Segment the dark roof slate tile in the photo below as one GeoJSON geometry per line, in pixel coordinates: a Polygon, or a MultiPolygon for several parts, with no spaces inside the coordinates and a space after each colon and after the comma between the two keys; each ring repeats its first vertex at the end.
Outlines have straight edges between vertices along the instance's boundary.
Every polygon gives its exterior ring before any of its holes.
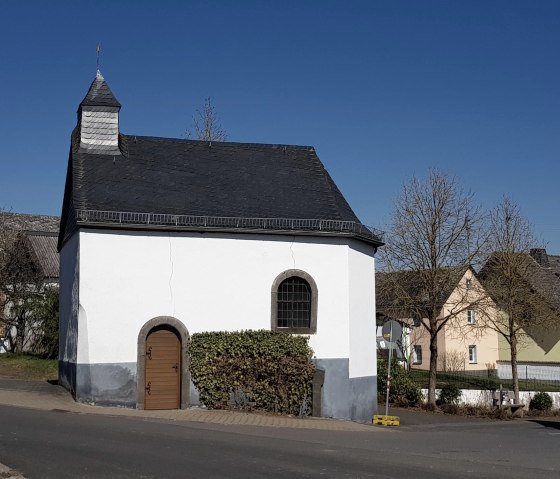
{"type": "Polygon", "coordinates": [[[96,77],[92,83],[86,95],[80,104],[80,106],[99,106],[120,108],[121,104],[116,99],[100,72],[98,70],[96,77]]]}
{"type": "Polygon", "coordinates": [[[360,222],[321,163],[314,149],[310,147],[238,143],[209,143],[201,141],[121,135],[121,143],[127,154],[123,156],[103,155],[91,155],[81,150],[73,149],[74,187],[74,205],[75,209],[217,216],[274,218],[327,219],[360,222]]]}

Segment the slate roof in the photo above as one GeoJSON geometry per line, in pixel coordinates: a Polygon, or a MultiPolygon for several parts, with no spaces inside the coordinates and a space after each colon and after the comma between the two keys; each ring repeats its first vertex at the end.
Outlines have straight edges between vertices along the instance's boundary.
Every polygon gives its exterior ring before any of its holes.
{"type": "Polygon", "coordinates": [[[92,83],[86,95],[80,104],[80,106],[103,106],[120,108],[122,106],[115,97],[99,71],[98,70],[96,77],[92,83]]]}
{"type": "Polygon", "coordinates": [[[7,232],[8,234],[2,238],[8,241],[3,245],[9,246],[14,244],[19,238],[23,238],[27,247],[30,251],[33,262],[39,269],[44,278],[57,281],[59,274],[59,256],[57,250],[57,239],[59,228],[60,218],[56,216],[51,216],[0,212],[0,229],[5,229],[2,233],[7,232]]]}
{"type": "MultiPolygon", "coordinates": [[[[312,147],[305,146],[202,141],[119,134],[120,156],[100,151],[92,152],[80,147],[80,125],[73,132],[61,226],[59,249],[79,226],[99,226],[125,228],[146,228],[278,233],[283,234],[319,234],[351,236],[375,246],[381,245],[381,233],[365,227],[356,216],[326,170],[312,147]]],[[[102,77],[94,81],[82,105],[110,105],[114,98],[102,77]]]]}
{"type": "Polygon", "coordinates": [[[560,312],[560,256],[548,255],[545,249],[544,253],[547,258],[545,265],[541,264],[533,257],[528,256],[529,266],[529,281],[532,287],[542,295],[548,303],[551,306],[558,312],[560,312]]]}
{"type": "MultiPolygon", "coordinates": [[[[519,265],[528,284],[532,290],[538,292],[541,298],[552,308],[556,311],[560,313],[560,256],[548,255],[544,249],[533,250],[539,254],[520,254],[525,259],[519,265]]],[[[490,275],[495,261],[499,253],[493,253],[485,264],[480,273],[482,279],[490,275]]]]}
{"type": "Polygon", "coordinates": [[[554,255],[549,255],[549,259],[551,267],[552,272],[558,277],[560,277],[560,256],[554,255]]]}
{"type": "MultiPolygon", "coordinates": [[[[424,271],[398,271],[396,272],[376,272],[376,308],[379,313],[399,319],[413,316],[429,308],[427,301],[427,295],[424,291],[423,286],[425,282],[422,278],[424,271]]],[[[438,299],[435,307],[439,312],[455,289],[469,268],[474,272],[472,268],[468,266],[459,267],[441,268],[440,281],[441,285],[439,291],[438,299]]]]}
{"type": "Polygon", "coordinates": [[[57,240],[58,234],[55,232],[48,232],[26,231],[22,233],[26,238],[31,251],[33,253],[35,264],[39,267],[44,278],[58,279],[59,275],[59,255],[57,251],[57,240]]]}

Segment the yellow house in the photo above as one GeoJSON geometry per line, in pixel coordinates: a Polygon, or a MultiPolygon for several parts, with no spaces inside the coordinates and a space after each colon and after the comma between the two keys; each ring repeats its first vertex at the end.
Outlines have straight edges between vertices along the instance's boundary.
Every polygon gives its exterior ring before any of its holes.
{"type": "MultiPolygon", "coordinates": [[[[544,324],[524,328],[519,336],[518,355],[518,374],[520,379],[560,380],[560,255],[548,255],[545,249],[532,249],[530,253],[530,262],[527,275],[528,286],[539,295],[540,299],[557,314],[544,324]]],[[[498,366],[499,376],[505,378],[511,378],[511,358],[509,346],[505,339],[499,335],[499,355],[498,366]]]]}
{"type": "MultiPolygon", "coordinates": [[[[438,353],[438,371],[484,371],[496,369],[500,358],[498,333],[481,327],[486,316],[498,314],[495,306],[486,293],[472,268],[455,269],[455,273],[448,275],[450,279],[442,289],[442,295],[440,319],[450,318],[440,330],[437,337],[438,353]]],[[[415,319],[403,310],[399,311],[392,305],[398,303],[392,295],[402,273],[378,273],[377,278],[378,290],[386,290],[378,296],[378,310],[387,317],[391,317],[411,326],[407,328],[409,337],[403,341],[408,344],[408,363],[413,368],[429,370],[430,364],[430,335],[420,318],[415,319]]],[[[407,280],[410,285],[410,276],[420,272],[409,272],[407,280]]],[[[421,291],[417,293],[418,297],[422,295],[421,291]]]]}

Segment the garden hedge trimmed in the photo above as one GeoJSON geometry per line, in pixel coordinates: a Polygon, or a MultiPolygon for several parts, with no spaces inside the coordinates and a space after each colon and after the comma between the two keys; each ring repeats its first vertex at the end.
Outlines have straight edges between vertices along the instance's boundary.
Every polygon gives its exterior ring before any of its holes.
{"type": "Polygon", "coordinates": [[[311,413],[312,397],[312,382],[315,369],[311,361],[313,352],[308,343],[307,337],[263,330],[249,330],[237,332],[217,332],[195,333],[191,338],[189,354],[192,380],[198,390],[201,403],[210,408],[260,409],[280,413],[299,415],[307,415],[311,413]]]}

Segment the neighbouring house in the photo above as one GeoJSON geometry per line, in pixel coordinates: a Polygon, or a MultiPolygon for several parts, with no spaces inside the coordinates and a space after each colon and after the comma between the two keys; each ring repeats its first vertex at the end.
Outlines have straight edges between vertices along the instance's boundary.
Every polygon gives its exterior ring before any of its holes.
{"type": "Polygon", "coordinates": [[[57,250],[58,236],[58,232],[48,231],[22,231],[20,234],[26,249],[43,280],[44,284],[51,286],[58,286],[59,278],[59,255],[57,250]]]}
{"type": "MultiPolygon", "coordinates": [[[[20,301],[24,300],[44,288],[58,284],[59,266],[57,247],[57,239],[60,218],[53,216],[33,215],[8,212],[0,212],[0,271],[2,271],[2,282],[0,286],[0,352],[12,351],[17,333],[17,329],[14,325],[28,322],[23,319],[18,320],[13,318],[12,299],[16,292],[20,301]],[[8,279],[14,277],[10,272],[9,268],[18,270],[23,278],[27,277],[25,271],[32,274],[27,276],[33,284],[23,284],[18,288],[27,290],[28,294],[23,291],[20,295],[8,279]]],[[[23,335],[25,349],[30,343],[31,333],[28,329],[23,335]]]]}
{"type": "Polygon", "coordinates": [[[9,211],[0,211],[0,231],[4,232],[5,231],[15,233],[23,231],[29,231],[50,232],[59,233],[60,216],[54,216],[30,214],[17,213],[9,211]]]}
{"type": "MultiPolygon", "coordinates": [[[[549,317],[546,322],[540,323],[538,316],[534,326],[522,329],[519,336],[518,355],[518,377],[522,380],[526,379],[549,380],[560,380],[560,255],[549,255],[544,248],[535,248],[525,255],[526,264],[522,263],[527,291],[533,294],[540,304],[538,310],[549,317]]],[[[499,335],[499,348],[498,375],[503,378],[512,378],[510,346],[503,337],[499,335]]],[[[488,275],[492,267],[493,256],[490,258],[480,273],[483,278],[488,275]]]]}
{"type": "MultiPolygon", "coordinates": [[[[485,373],[496,368],[499,357],[497,332],[481,328],[479,323],[487,315],[497,315],[496,310],[477,277],[472,267],[449,268],[448,281],[443,284],[440,295],[441,301],[436,310],[441,310],[440,318],[455,315],[440,330],[437,337],[438,351],[437,371],[464,371],[472,374],[485,373]]],[[[422,283],[419,278],[422,272],[414,271],[402,271],[390,273],[376,273],[378,324],[388,319],[394,319],[404,324],[402,341],[404,358],[411,368],[430,370],[430,333],[422,324],[423,318],[404,308],[402,298],[406,296],[408,304],[413,297],[416,301],[415,311],[421,310],[423,301],[422,283]]]]}
{"type": "Polygon", "coordinates": [[[77,401],[151,409],[183,408],[197,403],[197,394],[189,375],[189,336],[196,332],[227,330],[268,329],[309,336],[317,367],[325,371],[322,393],[322,415],[368,422],[376,408],[375,298],[370,294],[375,288],[375,252],[382,243],[381,234],[361,224],[311,147],[303,146],[200,141],[121,134],[119,118],[120,105],[99,72],[78,109],[78,124],[72,134],[58,248],[61,256],[60,293],[60,383],[73,392],[77,401]]]}

